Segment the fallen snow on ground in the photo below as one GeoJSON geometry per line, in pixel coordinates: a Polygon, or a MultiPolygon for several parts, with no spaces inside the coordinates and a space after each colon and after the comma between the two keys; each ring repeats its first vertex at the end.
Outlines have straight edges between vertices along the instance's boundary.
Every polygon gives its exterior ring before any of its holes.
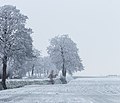
{"type": "Polygon", "coordinates": [[[85,78],[78,78],[80,79],[73,80],[67,84],[63,85],[64,84],[48,85],[34,85],[26,86],[21,88],[5,90],[4,91],[0,91],[0,103],[120,103],[120,78],[89,78],[91,79],[85,78]]]}
{"type": "MultiPolygon", "coordinates": [[[[44,78],[46,79],[7,79],[6,84],[8,89],[10,89],[22,87],[26,85],[47,85],[51,84],[50,79],[48,78],[44,78]]],[[[57,84],[61,84],[61,82],[59,78],[55,78],[57,79],[54,79],[56,85],[57,84]]],[[[2,84],[0,82],[0,90],[4,89],[2,88],[2,84]]],[[[1,79],[0,81],[2,81],[1,79]]]]}

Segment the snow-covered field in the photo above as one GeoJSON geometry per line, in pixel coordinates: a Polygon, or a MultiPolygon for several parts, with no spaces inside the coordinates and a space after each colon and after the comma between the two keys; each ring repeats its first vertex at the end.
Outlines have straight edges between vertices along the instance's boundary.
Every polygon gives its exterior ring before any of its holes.
{"type": "Polygon", "coordinates": [[[0,92],[0,103],[120,103],[120,78],[82,78],[78,78],[80,79],[73,80],[67,84],[63,85],[64,84],[48,85],[31,85],[20,88],[12,89],[1,91],[0,92]]]}

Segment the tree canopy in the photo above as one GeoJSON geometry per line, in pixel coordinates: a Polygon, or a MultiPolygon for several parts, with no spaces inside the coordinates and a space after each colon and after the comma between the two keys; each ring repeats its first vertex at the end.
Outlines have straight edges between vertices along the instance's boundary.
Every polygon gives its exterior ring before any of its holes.
{"type": "Polygon", "coordinates": [[[9,59],[13,59],[16,61],[14,62],[19,61],[20,64],[26,57],[30,57],[32,54],[32,40],[30,35],[32,32],[32,30],[28,28],[25,27],[26,19],[28,19],[28,17],[20,13],[20,10],[16,9],[16,7],[14,6],[9,5],[5,5],[5,6],[0,7],[0,58],[2,59],[3,67],[3,76],[2,80],[3,88],[6,89],[5,83],[6,77],[6,73],[7,63],[9,59]]]}
{"type": "Polygon", "coordinates": [[[46,49],[48,49],[48,53],[50,56],[52,61],[56,66],[57,69],[62,70],[62,73],[65,78],[66,76],[66,71],[71,74],[76,71],[80,71],[83,70],[83,66],[81,62],[81,60],[78,54],[78,49],[76,45],[71,39],[68,35],[60,35],[62,36],[57,36],[51,39],[50,44],[50,46],[46,49]]]}

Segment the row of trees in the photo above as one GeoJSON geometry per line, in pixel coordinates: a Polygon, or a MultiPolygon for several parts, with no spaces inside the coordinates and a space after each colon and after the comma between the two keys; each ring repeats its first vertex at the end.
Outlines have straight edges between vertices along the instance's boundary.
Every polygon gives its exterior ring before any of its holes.
{"type": "Polygon", "coordinates": [[[7,89],[6,84],[6,78],[9,77],[11,78],[20,77],[26,76],[27,73],[29,76],[33,76],[34,75],[38,77],[40,77],[42,73],[45,76],[47,76],[53,69],[57,74],[61,69],[62,73],[62,77],[61,79],[63,83],[66,83],[66,73],[67,71],[70,75],[71,74],[76,71],[80,71],[83,70],[83,66],[81,62],[81,60],[78,54],[78,48],[77,48],[75,43],[70,39],[68,35],[57,36],[51,39],[50,44],[50,45],[47,49],[49,56],[45,57],[41,57],[39,51],[35,49],[33,49],[31,34],[32,34],[32,29],[26,27],[25,25],[28,18],[19,12],[21,11],[15,8],[17,7],[9,5],[5,5],[5,6],[0,7],[0,66],[2,73],[1,71],[0,76],[2,79],[2,85],[4,89],[7,89]]]}
{"type": "MultiPolygon", "coordinates": [[[[44,57],[38,56],[40,57],[34,57],[30,59],[25,60],[23,64],[22,62],[21,64],[18,62],[17,61],[14,63],[10,62],[9,64],[9,60],[7,66],[6,77],[10,79],[20,79],[24,77],[27,78],[25,77],[30,78],[41,78],[48,77],[48,76],[52,69],[53,71],[54,69],[54,73],[58,73],[58,69],[57,71],[56,67],[51,61],[49,56],[44,57]]],[[[0,78],[2,78],[2,63],[0,66],[0,78]]]]}

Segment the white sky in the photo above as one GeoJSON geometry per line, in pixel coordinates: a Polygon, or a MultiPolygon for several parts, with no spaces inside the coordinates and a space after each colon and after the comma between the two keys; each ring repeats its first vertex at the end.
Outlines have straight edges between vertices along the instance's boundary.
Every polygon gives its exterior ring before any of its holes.
{"type": "Polygon", "coordinates": [[[0,0],[0,6],[7,5],[7,4],[16,6],[16,7],[22,11],[20,12],[29,17],[29,19],[26,25],[33,29],[34,32],[32,36],[34,41],[33,43],[36,49],[42,50],[42,54],[46,56],[46,48],[49,44],[49,39],[55,36],[55,35],[64,34],[69,34],[69,35],[75,43],[76,42],[80,52],[79,53],[81,58],[82,58],[85,69],[84,71],[79,74],[82,75],[100,75],[115,74],[119,74],[120,76],[120,1],[118,0],[0,0]]]}

